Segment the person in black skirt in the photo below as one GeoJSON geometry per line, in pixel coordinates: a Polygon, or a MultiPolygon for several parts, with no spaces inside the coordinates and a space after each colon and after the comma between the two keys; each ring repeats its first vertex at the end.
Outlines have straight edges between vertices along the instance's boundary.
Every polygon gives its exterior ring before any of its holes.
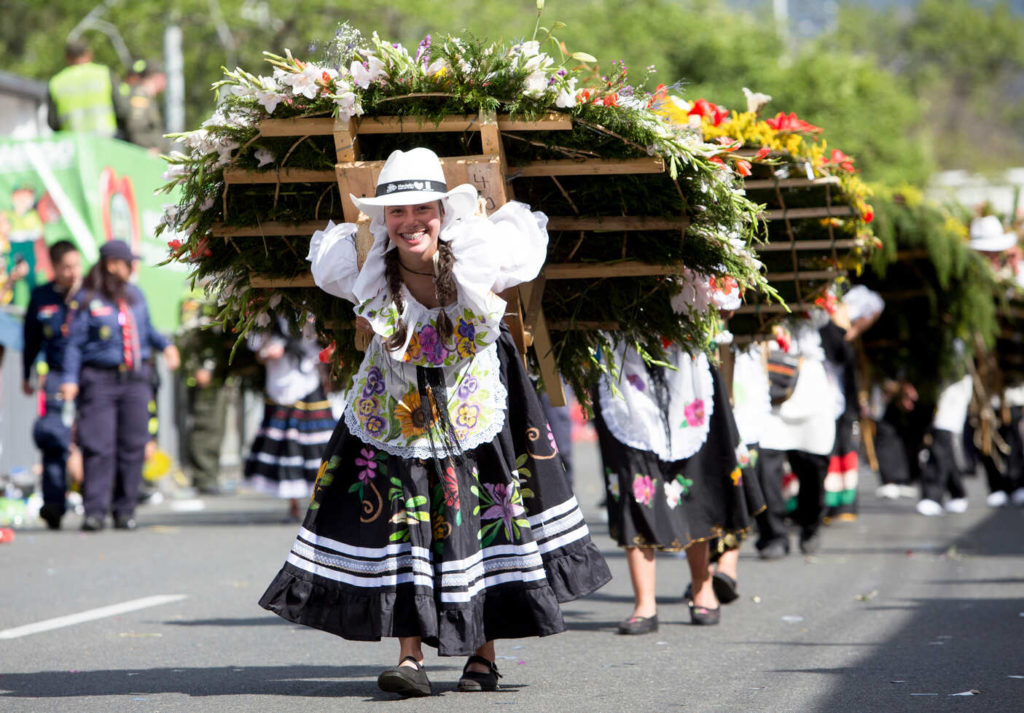
{"type": "Polygon", "coordinates": [[[635,598],[632,615],[620,623],[618,633],[627,635],[644,634],[658,630],[655,594],[655,552],[685,550],[692,583],[687,596],[692,624],[716,625],[721,617],[710,566],[709,540],[722,537],[731,542],[751,526],[737,450],[739,438],[723,380],[704,354],[692,356],[673,344],[664,359],[670,367],[647,364],[634,349],[623,346],[614,354],[620,377],[614,385],[608,376],[601,381],[595,403],[595,421],[605,473],[610,534],[626,552],[635,598]]]}
{"type": "Polygon", "coordinates": [[[356,253],[354,224],[330,225],[312,236],[309,257],[315,282],[325,291],[353,302],[358,323],[373,331],[369,347],[348,391],[345,413],[326,448],[309,510],[286,562],[259,603],[291,621],[355,640],[399,639],[399,664],[379,674],[379,688],[405,696],[431,695],[432,689],[423,666],[422,645],[435,646],[441,656],[468,656],[457,690],[487,691],[496,689],[495,639],[551,635],[566,629],[558,604],[591,593],[611,578],[606,564],[592,541],[568,482],[543,411],[508,330],[501,325],[506,305],[497,293],[536,276],[546,255],[546,217],[518,203],[505,204],[488,219],[475,215],[478,191],[467,183],[448,191],[439,158],[426,148],[392,152],[379,175],[375,198],[350,198],[369,217],[374,243],[360,269],[356,253]]]}
{"type": "Polygon", "coordinates": [[[297,335],[290,333],[288,325],[280,318],[271,323],[269,331],[255,335],[249,341],[249,345],[266,369],[266,396],[263,419],[245,463],[244,477],[247,487],[289,500],[289,516],[297,522],[302,514],[300,502],[311,495],[320,464],[320,457],[333,431],[335,421],[321,379],[319,367],[319,352],[321,348],[315,337],[311,323],[307,323],[297,335]]]}

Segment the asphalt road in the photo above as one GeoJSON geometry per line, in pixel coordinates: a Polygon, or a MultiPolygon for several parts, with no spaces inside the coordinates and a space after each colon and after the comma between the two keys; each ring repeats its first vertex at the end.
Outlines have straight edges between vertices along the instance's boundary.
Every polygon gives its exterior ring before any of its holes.
{"type": "Polygon", "coordinates": [[[725,608],[720,627],[693,627],[680,598],[686,575],[685,561],[668,555],[659,561],[660,632],[644,637],[617,637],[614,625],[630,612],[631,592],[624,557],[612,544],[598,515],[598,478],[593,447],[585,444],[577,450],[579,496],[615,577],[594,596],[564,606],[570,631],[554,637],[498,642],[502,689],[492,694],[454,693],[463,660],[426,657],[437,697],[400,701],[376,690],[375,675],[398,659],[395,642],[355,643],[289,624],[257,607],[256,601],[287,553],[297,525],[283,522],[284,503],[250,495],[206,498],[202,510],[182,511],[178,500],[139,509],[140,530],[83,535],[71,516],[62,532],[22,528],[13,543],[0,545],[0,710],[4,712],[161,713],[391,710],[456,712],[511,708],[522,711],[664,711],[837,713],[942,711],[1017,712],[1024,710],[1024,510],[985,508],[983,482],[970,480],[971,507],[964,515],[924,518],[913,513],[913,500],[875,500],[873,475],[865,475],[860,520],[828,527],[820,556],[762,563],[747,544],[740,563],[741,599],[725,608]],[[35,632],[22,627],[40,623],[63,626],[35,632]]]}

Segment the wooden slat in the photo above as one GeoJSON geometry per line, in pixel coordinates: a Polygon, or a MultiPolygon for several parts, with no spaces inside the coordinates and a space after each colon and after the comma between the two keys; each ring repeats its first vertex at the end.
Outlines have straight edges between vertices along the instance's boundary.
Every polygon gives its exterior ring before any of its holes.
{"type": "Polygon", "coordinates": [[[553,320],[548,324],[550,331],[568,331],[587,330],[616,331],[620,329],[620,323],[616,321],[569,320],[553,320]]]}
{"type": "Polygon", "coordinates": [[[544,269],[545,276],[547,280],[626,277],[656,276],[681,274],[684,268],[682,265],[660,265],[631,261],[623,261],[612,263],[559,263],[546,265],[544,269]]]}
{"type": "Polygon", "coordinates": [[[326,221],[311,221],[296,223],[285,223],[273,221],[269,221],[257,225],[235,226],[227,226],[222,223],[215,223],[211,229],[212,235],[220,237],[284,236],[311,236],[315,231],[324,229],[327,225],[326,221]]]}
{"type": "Polygon", "coordinates": [[[616,160],[614,159],[590,159],[579,161],[571,159],[559,160],[535,161],[515,166],[509,166],[510,178],[583,175],[655,174],[663,173],[665,169],[664,160],[660,157],[616,160]]]}
{"type": "Polygon", "coordinates": [[[813,303],[795,303],[787,305],[774,303],[768,304],[748,304],[740,306],[735,312],[735,314],[773,314],[786,313],[792,311],[796,312],[809,310],[814,307],[813,303]]]}
{"type": "Polygon", "coordinates": [[[773,252],[797,250],[819,250],[835,248],[838,249],[845,249],[855,247],[859,242],[855,239],[832,240],[798,240],[791,242],[771,242],[754,246],[757,252],[773,252]]]}
{"type": "MultiPolygon", "coordinates": [[[[353,135],[364,134],[461,132],[480,130],[477,114],[447,116],[438,124],[427,118],[390,116],[358,118],[352,122],[353,135]]],[[[332,117],[265,119],[260,124],[260,132],[263,136],[272,137],[330,135],[342,128],[332,117]]],[[[553,112],[535,120],[510,119],[507,114],[497,116],[498,128],[502,131],[527,131],[572,130],[572,121],[569,115],[553,112]]]]}
{"type": "Polygon", "coordinates": [[[290,278],[276,278],[257,275],[253,275],[250,279],[250,286],[254,288],[292,288],[315,287],[315,283],[311,274],[309,272],[290,278]]]}
{"type": "MultiPolygon", "coordinates": [[[[533,336],[533,345],[546,391],[552,406],[558,407],[566,404],[565,396],[554,355],[553,347],[544,313],[541,309],[530,326],[530,330],[533,336]]],[[[530,305],[533,301],[533,292],[539,288],[536,284],[530,282],[519,285],[519,291],[523,304],[530,305]]]]}
{"type": "Polygon", "coordinates": [[[222,172],[225,183],[230,185],[249,184],[304,183],[333,183],[336,179],[335,172],[331,170],[317,170],[286,167],[278,170],[254,171],[236,168],[227,168],[222,172]]]}
{"type": "Polygon", "coordinates": [[[260,135],[268,137],[310,136],[323,135],[330,135],[334,133],[336,124],[334,118],[330,117],[321,118],[299,118],[277,119],[265,119],[259,123],[260,135]]]}
{"type": "Polygon", "coordinates": [[[793,272],[767,273],[765,276],[769,283],[777,281],[810,280],[832,279],[846,274],[846,271],[840,270],[824,270],[820,271],[807,271],[793,272]]]}
{"type": "Polygon", "coordinates": [[[812,187],[830,185],[838,185],[839,181],[838,177],[829,176],[813,179],[807,179],[806,177],[777,179],[753,179],[744,181],[744,187],[751,190],[768,189],[772,189],[777,186],[781,188],[793,188],[812,187]]]}
{"type": "Polygon", "coordinates": [[[784,219],[795,220],[849,216],[857,213],[854,207],[846,205],[830,206],[768,210],[761,214],[765,220],[777,220],[784,219]]]}
{"type": "Polygon", "coordinates": [[[507,115],[498,115],[498,128],[503,131],[536,131],[559,130],[571,130],[573,125],[570,115],[557,112],[552,112],[536,120],[509,119],[507,115]]]}
{"type": "Polygon", "coordinates": [[[548,231],[592,231],[596,232],[613,231],[654,231],[667,230],[685,231],[689,226],[689,217],[676,218],[629,216],[614,216],[581,218],[573,216],[551,216],[547,226],[548,231]]]}

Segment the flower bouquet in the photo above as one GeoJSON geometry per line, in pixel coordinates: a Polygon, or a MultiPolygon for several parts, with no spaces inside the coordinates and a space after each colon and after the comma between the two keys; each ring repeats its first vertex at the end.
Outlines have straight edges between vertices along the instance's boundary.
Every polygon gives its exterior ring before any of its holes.
{"type": "Polygon", "coordinates": [[[185,151],[170,155],[169,186],[180,186],[182,201],[166,211],[164,225],[172,260],[187,262],[194,280],[216,285],[222,309],[217,320],[239,335],[268,324],[273,314],[284,313],[295,325],[311,312],[323,339],[336,346],[330,358],[338,374],[356,368],[351,306],[312,287],[305,258],[311,233],[331,220],[354,219],[346,193],[373,190],[366,168],[380,162],[393,150],[427,145],[479,186],[491,209],[512,197],[550,215],[548,263],[538,280],[521,288],[518,309],[549,389],[560,373],[583,398],[614,331],[654,360],[664,353],[664,343],[677,342],[696,352],[710,347],[719,325],[717,311],[709,301],[681,316],[669,304],[690,278],[729,278],[750,294],[774,295],[751,248],[760,228],[759,207],[744,196],[729,146],[707,141],[672,109],[678,103],[662,89],[650,94],[631,83],[621,62],[610,76],[599,74],[590,55],[569,51],[551,35],[512,44],[489,43],[469,36],[426,37],[414,51],[343,26],[316,62],[267,54],[271,73],[259,75],[235,68],[216,84],[219,107],[199,129],[179,136],[185,151]]]}

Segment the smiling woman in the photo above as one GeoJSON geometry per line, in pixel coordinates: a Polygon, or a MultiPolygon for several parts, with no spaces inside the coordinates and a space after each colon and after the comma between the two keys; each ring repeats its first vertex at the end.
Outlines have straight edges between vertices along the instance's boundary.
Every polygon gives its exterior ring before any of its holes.
{"type": "Polygon", "coordinates": [[[506,203],[489,218],[476,215],[477,190],[467,183],[449,190],[439,158],[427,148],[393,151],[380,172],[373,198],[349,197],[370,220],[373,245],[360,268],[354,241],[356,224],[331,225],[312,236],[308,258],[318,287],[355,304],[355,313],[374,333],[349,392],[348,407],[325,450],[314,498],[288,560],[261,600],[261,605],[285,618],[355,640],[400,639],[399,665],[380,674],[379,687],[404,696],[430,695],[432,689],[423,667],[422,643],[437,647],[442,656],[469,655],[457,688],[461,691],[496,690],[495,639],[550,635],[565,630],[559,604],[590,593],[610,579],[609,569],[593,544],[554,446],[535,447],[536,433],[551,431],[508,329],[501,324],[507,305],[497,294],[536,276],[545,258],[547,217],[518,202],[506,203]]]}

